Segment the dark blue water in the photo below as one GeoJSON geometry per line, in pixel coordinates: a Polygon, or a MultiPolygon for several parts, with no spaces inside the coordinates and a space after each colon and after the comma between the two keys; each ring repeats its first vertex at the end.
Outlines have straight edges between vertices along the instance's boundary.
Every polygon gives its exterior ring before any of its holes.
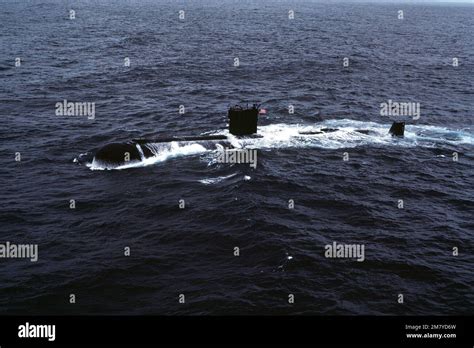
{"type": "Polygon", "coordinates": [[[474,5],[395,5],[324,3],[305,1],[121,1],[0,1],[0,136],[1,140],[0,242],[39,244],[39,260],[0,259],[0,314],[470,314],[474,313],[473,230],[474,203],[473,106],[474,5]],[[265,138],[250,145],[259,149],[257,170],[245,165],[218,164],[212,151],[177,149],[139,167],[120,170],[94,170],[73,160],[108,143],[144,136],[225,132],[227,107],[240,101],[261,102],[269,112],[260,118],[260,132],[265,138]],[[421,119],[409,122],[405,139],[393,139],[386,134],[392,119],[380,115],[380,104],[388,100],[420,102],[421,119]],[[365,262],[324,257],[325,245],[333,242],[365,245],[365,262]],[[56,116],[55,104],[64,100],[96,103],[95,121],[83,116],[56,116]],[[340,127],[340,131],[323,137],[303,138],[296,136],[298,129],[316,129],[322,126],[340,127]],[[355,128],[370,129],[371,136],[354,132],[355,128]],[[186,294],[186,304],[178,304],[178,294],[186,294]],[[342,68],[343,57],[350,57],[350,67],[342,68]],[[76,304],[68,304],[70,293],[76,294],[76,304]],[[76,20],[68,19],[70,9],[76,10],[76,20]],[[404,9],[404,21],[396,18],[399,9],[404,9]],[[288,10],[295,10],[295,20],[288,20],[288,10]],[[187,107],[184,116],[178,113],[179,104],[187,107]],[[178,11],[185,9],[185,20],[179,20],[178,11]],[[21,152],[22,162],[15,162],[15,152],[21,152]],[[178,208],[180,198],[186,201],[186,209],[178,208]],[[452,58],[459,58],[459,67],[452,67],[452,58]],[[124,247],[131,247],[131,256],[124,256],[124,247]],[[288,303],[288,294],[295,295],[295,304],[288,303]],[[295,105],[295,114],[288,114],[289,104],[295,105]],[[76,209],[69,209],[70,199],[76,200],[76,209]],[[397,303],[398,294],[404,294],[404,304],[397,303]],[[131,67],[124,66],[124,57],[130,57],[131,67]],[[15,67],[15,57],[21,57],[21,67],[15,67]],[[296,203],[294,209],[287,208],[290,198],[296,203]],[[235,56],[240,59],[240,67],[233,67],[235,56]],[[399,198],[404,200],[404,209],[397,208],[399,198]],[[236,246],[241,249],[238,257],[232,255],[236,246]],[[459,247],[459,256],[453,256],[453,247],[459,247]],[[459,153],[459,161],[453,161],[453,152],[459,153]],[[342,161],[344,151],[351,160],[342,161]]]}

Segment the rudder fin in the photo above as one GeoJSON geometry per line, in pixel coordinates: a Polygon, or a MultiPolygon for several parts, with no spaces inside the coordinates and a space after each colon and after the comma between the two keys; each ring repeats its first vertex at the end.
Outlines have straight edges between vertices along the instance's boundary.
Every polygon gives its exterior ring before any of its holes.
{"type": "Polygon", "coordinates": [[[405,122],[393,122],[393,123],[389,131],[389,132],[392,136],[396,136],[403,137],[404,135],[405,126],[405,122]]]}

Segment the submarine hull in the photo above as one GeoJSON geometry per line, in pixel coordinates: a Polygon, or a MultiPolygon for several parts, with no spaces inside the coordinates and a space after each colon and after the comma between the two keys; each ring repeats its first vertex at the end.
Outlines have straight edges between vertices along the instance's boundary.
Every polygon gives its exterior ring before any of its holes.
{"type": "MultiPolygon", "coordinates": [[[[168,149],[174,145],[183,146],[195,144],[201,145],[206,149],[215,149],[217,144],[231,148],[233,147],[229,138],[225,135],[201,135],[199,136],[191,136],[171,137],[152,139],[137,139],[124,143],[113,143],[105,145],[96,152],[93,158],[93,163],[108,168],[114,168],[135,162],[138,162],[157,155],[163,149],[168,149]]],[[[404,137],[405,122],[394,122],[389,132],[392,136],[404,137]]],[[[335,128],[323,128],[317,131],[299,132],[300,135],[308,136],[319,135],[339,131],[335,128]]],[[[262,136],[258,134],[249,134],[251,135],[238,136],[239,139],[252,138],[261,138],[262,136]]],[[[355,130],[364,134],[369,134],[369,130],[355,130]]]]}

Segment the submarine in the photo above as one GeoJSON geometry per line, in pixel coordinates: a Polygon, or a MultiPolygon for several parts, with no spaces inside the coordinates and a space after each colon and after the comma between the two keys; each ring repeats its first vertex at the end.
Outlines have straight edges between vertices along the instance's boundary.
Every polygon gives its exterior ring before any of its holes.
{"type": "MultiPolygon", "coordinates": [[[[146,138],[133,139],[129,141],[120,143],[110,143],[98,149],[95,153],[92,162],[109,169],[118,167],[122,165],[145,160],[154,156],[159,153],[159,149],[172,147],[175,144],[197,144],[207,149],[215,149],[217,144],[224,146],[233,147],[229,135],[199,135],[195,136],[177,136],[157,138],[152,139],[146,138]]],[[[229,134],[239,139],[252,138],[261,138],[262,136],[257,133],[258,115],[264,112],[257,103],[250,106],[243,107],[239,105],[231,106],[228,110],[227,116],[229,121],[229,134]]],[[[393,136],[404,137],[405,122],[394,122],[388,132],[393,136]]],[[[310,136],[323,134],[338,131],[338,128],[322,128],[315,131],[300,131],[299,134],[303,136],[310,136]]],[[[368,134],[370,130],[359,129],[355,131],[365,134],[368,134]]]]}

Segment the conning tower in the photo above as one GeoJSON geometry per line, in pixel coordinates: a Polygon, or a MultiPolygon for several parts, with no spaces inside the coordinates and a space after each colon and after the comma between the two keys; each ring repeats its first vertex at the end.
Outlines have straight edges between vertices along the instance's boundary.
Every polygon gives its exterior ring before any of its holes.
{"type": "Polygon", "coordinates": [[[229,124],[229,132],[234,135],[240,136],[245,135],[251,135],[257,133],[257,126],[259,110],[259,105],[255,104],[251,107],[244,108],[238,105],[229,108],[228,112],[229,124]]]}

